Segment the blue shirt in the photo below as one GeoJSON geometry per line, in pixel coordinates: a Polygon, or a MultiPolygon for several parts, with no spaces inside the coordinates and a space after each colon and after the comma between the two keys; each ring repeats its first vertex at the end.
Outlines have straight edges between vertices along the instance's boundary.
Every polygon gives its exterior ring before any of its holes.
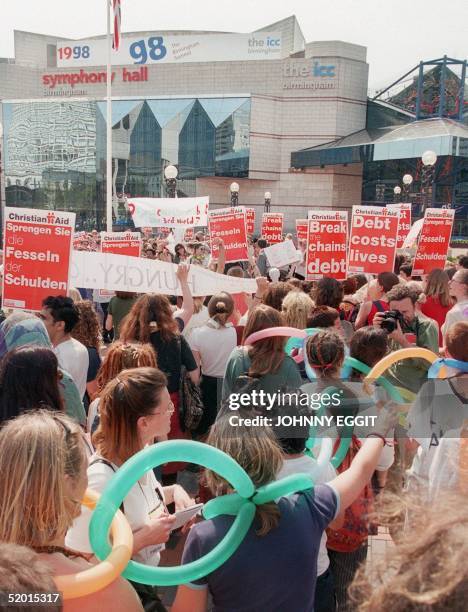
{"type": "MultiPolygon", "coordinates": [[[[329,485],[323,484],[308,491],[281,498],[277,504],[281,514],[278,526],[262,537],[256,535],[255,522],[234,554],[220,567],[205,577],[188,585],[191,588],[209,588],[213,599],[213,612],[284,612],[290,610],[296,612],[313,612],[319,546],[323,531],[339,512],[339,504],[336,492],[329,485]]],[[[187,563],[200,558],[209,552],[219,543],[233,523],[234,517],[225,515],[196,524],[190,531],[183,554],[182,563],[187,563]]]]}

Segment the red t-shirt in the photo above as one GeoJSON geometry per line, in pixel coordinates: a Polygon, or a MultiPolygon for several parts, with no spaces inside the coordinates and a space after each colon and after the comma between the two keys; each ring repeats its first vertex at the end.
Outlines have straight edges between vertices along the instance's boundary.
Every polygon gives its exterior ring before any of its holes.
{"type": "Polygon", "coordinates": [[[388,303],[387,303],[382,300],[378,300],[374,302],[372,302],[371,310],[370,311],[367,320],[367,325],[370,325],[369,326],[373,324],[374,317],[377,312],[389,311],[389,307],[388,303]],[[377,301],[380,305],[380,310],[376,307],[376,303],[377,301]]]}
{"type": "Polygon", "coordinates": [[[439,327],[439,346],[443,346],[443,338],[441,330],[443,324],[444,324],[446,316],[448,312],[452,307],[451,305],[446,307],[441,305],[438,297],[430,296],[426,297],[426,301],[421,305],[421,310],[424,315],[434,320],[438,323],[439,327]]]}

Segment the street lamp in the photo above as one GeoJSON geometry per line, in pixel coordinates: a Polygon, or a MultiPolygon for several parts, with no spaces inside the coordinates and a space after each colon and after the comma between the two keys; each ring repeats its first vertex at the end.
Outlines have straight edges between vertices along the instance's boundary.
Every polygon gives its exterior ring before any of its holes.
{"type": "Polygon", "coordinates": [[[394,201],[397,202],[399,201],[400,197],[399,197],[401,193],[402,190],[400,186],[395,186],[393,192],[394,190],[394,201]]]}
{"type": "Polygon", "coordinates": [[[270,212],[271,198],[271,193],[267,191],[264,195],[264,212],[270,212]]]}
{"type": "Polygon", "coordinates": [[[413,181],[413,178],[411,174],[405,174],[402,178],[403,187],[404,201],[406,201],[409,199],[409,195],[410,187],[413,181]]]}
{"type": "Polygon", "coordinates": [[[435,167],[437,160],[437,154],[431,150],[423,152],[421,159],[423,167],[422,170],[421,183],[422,197],[422,206],[421,213],[424,214],[427,204],[432,201],[433,195],[433,186],[435,171],[435,167]]]}
{"type": "Polygon", "coordinates": [[[235,207],[238,205],[239,185],[238,183],[234,182],[232,182],[230,186],[231,207],[235,207]]]}
{"type": "Polygon", "coordinates": [[[164,170],[164,177],[165,175],[167,193],[169,198],[175,198],[176,194],[176,181],[178,174],[177,168],[173,165],[168,165],[164,170]]]}

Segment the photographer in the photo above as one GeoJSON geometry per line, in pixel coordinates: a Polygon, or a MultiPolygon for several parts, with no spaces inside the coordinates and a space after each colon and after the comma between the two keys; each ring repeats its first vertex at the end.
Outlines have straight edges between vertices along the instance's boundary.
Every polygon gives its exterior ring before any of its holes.
{"type": "MultiPolygon", "coordinates": [[[[407,348],[415,346],[426,348],[437,354],[438,350],[438,331],[437,326],[431,319],[425,318],[416,313],[415,306],[418,296],[405,285],[397,285],[388,292],[387,297],[390,309],[388,312],[379,313],[375,315],[373,324],[387,331],[391,350],[393,351],[403,348],[407,348]]],[[[394,364],[388,371],[394,383],[411,391],[417,393],[425,380],[429,366],[425,360],[417,359],[407,359],[402,362],[394,364]]]]}

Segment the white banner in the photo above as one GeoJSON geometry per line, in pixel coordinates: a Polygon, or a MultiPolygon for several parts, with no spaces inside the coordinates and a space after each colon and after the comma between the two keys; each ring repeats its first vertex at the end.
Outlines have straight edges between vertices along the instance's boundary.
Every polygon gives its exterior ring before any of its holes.
{"type": "Polygon", "coordinates": [[[408,248],[412,248],[416,246],[419,234],[421,231],[424,222],[424,218],[423,218],[416,221],[412,226],[403,243],[402,248],[404,249],[408,248]]]}
{"type": "Polygon", "coordinates": [[[156,227],[183,227],[206,226],[208,221],[209,196],[201,196],[190,198],[132,198],[128,199],[128,207],[136,228],[145,226],[156,227]]]}
{"type": "MultiPolygon", "coordinates": [[[[171,63],[262,60],[268,59],[281,59],[282,40],[280,32],[263,32],[238,34],[184,35],[149,35],[143,36],[130,35],[122,37],[118,51],[112,51],[112,65],[139,65],[171,63]]],[[[98,39],[57,41],[57,68],[92,66],[104,66],[107,62],[107,44],[105,38],[98,39]]]]}
{"type": "Polygon", "coordinates": [[[302,253],[297,250],[292,240],[286,240],[286,241],[278,243],[264,249],[264,252],[270,264],[270,266],[278,268],[300,261],[302,257],[302,253]]]}
{"type": "MultiPolygon", "coordinates": [[[[106,253],[98,253],[82,251],[73,251],[70,276],[70,284],[75,287],[93,288],[142,293],[153,292],[168,295],[182,295],[176,275],[177,265],[161,261],[106,253]]],[[[255,279],[244,279],[215,273],[200,266],[192,265],[190,268],[188,281],[193,296],[207,296],[222,291],[226,291],[230,293],[255,293],[257,285],[255,279]]]]}

